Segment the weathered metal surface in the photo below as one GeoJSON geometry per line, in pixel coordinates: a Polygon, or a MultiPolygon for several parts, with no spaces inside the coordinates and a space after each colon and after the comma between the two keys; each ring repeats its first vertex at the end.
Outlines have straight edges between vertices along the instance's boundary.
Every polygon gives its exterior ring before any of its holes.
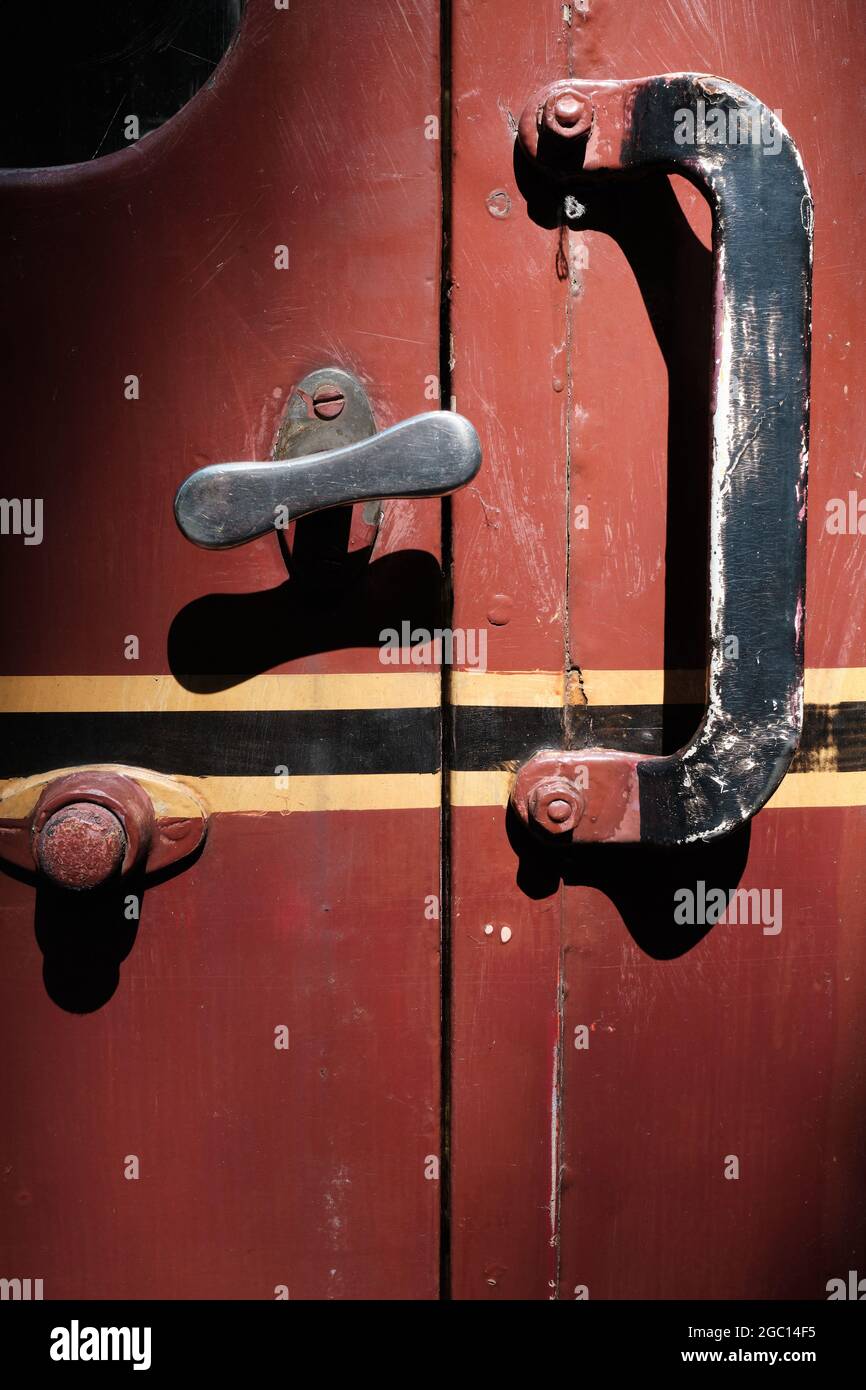
{"type": "Polygon", "coordinates": [[[376,425],[370,400],[362,382],[352,373],[332,365],[314,368],[295,383],[288,397],[277,432],[272,454],[274,460],[288,459],[345,448],[376,434],[376,425]],[[321,414],[316,405],[340,406],[332,413],[321,414]]]}
{"type": "Polygon", "coordinates": [[[572,831],[584,814],[585,804],[579,788],[566,778],[552,775],[536,779],[527,795],[528,818],[550,834],[565,835],[572,831]]]}
{"type": "MultiPolygon", "coordinates": [[[[288,398],[271,453],[272,459],[289,459],[340,448],[372,436],[377,431],[373,411],[362,382],[351,373],[335,366],[314,369],[296,383],[288,398]]],[[[282,553],[292,576],[320,592],[337,592],[351,581],[357,563],[370,560],[383,518],[383,507],[346,507],[294,524],[278,531],[282,553]]]]}

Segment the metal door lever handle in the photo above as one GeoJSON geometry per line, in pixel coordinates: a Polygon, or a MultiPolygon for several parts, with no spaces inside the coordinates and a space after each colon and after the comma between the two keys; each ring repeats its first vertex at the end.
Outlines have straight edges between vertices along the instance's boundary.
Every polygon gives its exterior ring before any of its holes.
{"type": "Polygon", "coordinates": [[[471,481],[481,465],[481,446],[475,430],[466,418],[444,410],[417,415],[362,441],[343,447],[292,459],[275,461],[218,463],[197,470],[182,483],[175,497],[175,514],[180,529],[191,542],[208,549],[235,547],[265,534],[275,526],[324,509],[386,498],[427,498],[447,495],[471,481]]]}

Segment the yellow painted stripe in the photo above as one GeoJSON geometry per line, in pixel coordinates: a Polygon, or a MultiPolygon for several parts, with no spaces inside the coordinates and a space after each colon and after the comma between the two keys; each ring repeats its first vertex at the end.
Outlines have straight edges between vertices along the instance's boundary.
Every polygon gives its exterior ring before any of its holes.
{"type": "MultiPolygon", "coordinates": [[[[278,790],[272,777],[177,778],[195,792],[213,813],[295,813],[317,811],[359,811],[413,809],[438,809],[440,802],[440,774],[382,774],[290,778],[287,789],[278,790]]],[[[775,810],[805,808],[866,806],[866,773],[790,773],[767,806],[775,810]]],[[[506,807],[513,775],[505,770],[480,772],[455,772],[450,775],[451,800],[454,807],[506,807]]]]}
{"type": "Polygon", "coordinates": [[[588,705],[649,705],[693,703],[700,704],[705,702],[706,676],[704,671],[690,670],[593,670],[582,673],[581,686],[576,689],[572,684],[572,703],[583,703],[584,695],[588,705]]]}
{"type": "MultiPolygon", "coordinates": [[[[438,774],[331,775],[290,778],[288,788],[278,791],[273,777],[240,777],[178,778],[204,801],[211,812],[236,813],[393,810],[398,809],[438,809],[440,802],[440,778],[438,774]]],[[[767,806],[775,810],[805,808],[866,806],[866,773],[816,773],[789,774],[767,806]]],[[[457,807],[506,807],[513,777],[508,771],[479,772],[453,772],[450,776],[451,801],[457,807]]]]}
{"type": "Polygon", "coordinates": [[[458,706],[496,706],[557,707],[562,704],[565,682],[563,673],[544,671],[484,672],[459,670],[451,673],[449,689],[451,702],[458,706]]]}
{"type": "MultiPolygon", "coordinates": [[[[866,772],[810,772],[789,774],[766,806],[775,810],[805,808],[866,806],[866,772]]],[[[452,805],[460,807],[503,807],[507,804],[513,775],[506,771],[487,771],[477,772],[455,771],[450,774],[449,785],[452,805]]]]}
{"type": "Polygon", "coordinates": [[[205,693],[189,691],[171,675],[0,677],[0,713],[125,712],[261,711],[294,710],[344,710],[436,707],[440,702],[440,680],[437,672],[296,675],[270,674],[248,678],[228,689],[205,693]]]}
{"type": "MultiPolygon", "coordinates": [[[[703,671],[624,670],[589,670],[573,675],[568,683],[569,699],[572,704],[627,705],[673,703],[703,703],[705,691],[705,675],[703,671]]],[[[563,703],[566,684],[563,673],[538,671],[526,672],[491,672],[457,671],[452,674],[450,691],[453,704],[460,706],[495,706],[558,707],[563,703]]]]}
{"type": "MultiPolygon", "coordinates": [[[[598,669],[583,671],[570,682],[570,701],[581,705],[585,700],[591,705],[656,705],[666,703],[703,703],[705,696],[705,672],[697,670],[665,670],[598,669]]],[[[563,703],[564,679],[560,672],[482,672],[458,671],[451,676],[451,697],[454,705],[495,706],[557,707],[563,703]]],[[[807,668],[805,675],[805,701],[811,704],[833,704],[866,700],[866,667],[845,668],[807,668]]]]}
{"type": "MultiPolygon", "coordinates": [[[[119,773],[135,779],[149,795],[158,816],[187,818],[201,815],[207,809],[196,785],[200,779],[173,778],[147,769],[128,765],[108,764],[89,764],[87,770],[119,773]]],[[[52,781],[81,770],[73,766],[44,772],[31,777],[0,780],[0,817],[7,819],[24,819],[31,813],[45,787],[52,781]]]]}
{"type": "MultiPolygon", "coordinates": [[[[352,811],[429,809],[438,810],[440,803],[440,774],[376,774],[299,776],[289,778],[287,788],[278,787],[275,777],[160,777],[145,770],[112,765],[110,769],[139,777],[154,797],[162,815],[190,815],[190,805],[184,801],[185,788],[192,792],[211,813],[294,813],[318,811],[352,811]]],[[[813,772],[788,775],[767,806],[775,810],[806,808],[866,806],[866,772],[813,772]]],[[[505,770],[475,772],[457,771],[450,773],[449,784],[453,807],[506,807],[513,775],[505,770]]],[[[0,815],[11,818],[28,815],[44,782],[71,769],[62,769],[33,779],[0,779],[0,815]]]]}
{"type": "Polygon", "coordinates": [[[866,772],[819,772],[789,773],[766,806],[771,809],[786,809],[830,807],[849,807],[866,805],[866,772]]]}
{"type": "Polygon", "coordinates": [[[508,771],[451,771],[449,778],[451,805],[457,807],[470,807],[495,806],[504,808],[507,804],[514,775],[508,771]]]}
{"type": "Polygon", "coordinates": [[[805,702],[812,704],[834,704],[866,700],[866,667],[840,668],[807,668],[805,675],[805,702]]]}
{"type": "Polygon", "coordinates": [[[299,776],[289,778],[287,787],[280,790],[274,777],[222,777],[182,779],[201,796],[212,811],[224,813],[277,812],[284,814],[307,812],[439,809],[441,798],[441,779],[439,773],[427,774],[378,774],[299,776]]]}
{"type": "MultiPolygon", "coordinates": [[[[390,673],[268,674],[247,678],[230,688],[206,693],[188,690],[170,675],[76,676],[8,676],[0,678],[0,713],[253,711],[430,708],[440,705],[440,679],[437,671],[390,673]]],[[[589,670],[569,681],[569,698],[574,704],[607,705],[657,705],[663,703],[702,703],[704,696],[704,672],[692,671],[630,670],[589,670]]],[[[563,703],[566,683],[562,672],[542,671],[485,672],[453,671],[450,682],[451,701],[455,706],[528,707],[557,708],[563,703]]],[[[866,667],[810,668],[805,673],[805,699],[808,704],[832,704],[866,700],[866,667]]]]}
{"type": "MultiPolygon", "coordinates": [[[[169,815],[189,815],[190,811],[187,795],[191,791],[210,813],[292,813],[324,811],[357,811],[423,809],[439,809],[441,800],[441,774],[378,774],[299,776],[289,778],[286,788],[281,788],[274,777],[178,777],[158,779],[147,771],[113,764],[109,769],[136,776],[153,796],[159,813],[169,815]],[[163,787],[153,788],[156,780],[175,785],[174,797],[163,787]]],[[[14,818],[29,814],[45,781],[72,769],[61,769],[55,774],[42,774],[40,779],[18,779],[0,780],[0,816],[14,818]]]]}

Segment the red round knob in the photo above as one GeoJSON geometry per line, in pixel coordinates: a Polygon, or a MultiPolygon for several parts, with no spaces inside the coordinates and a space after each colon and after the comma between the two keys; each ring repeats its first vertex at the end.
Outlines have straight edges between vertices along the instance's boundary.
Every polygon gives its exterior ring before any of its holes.
{"type": "Polygon", "coordinates": [[[123,826],[118,817],[102,805],[83,801],[67,804],[49,816],[36,837],[36,857],[40,870],[56,884],[68,889],[79,890],[93,888],[105,882],[119,870],[126,852],[127,842],[123,826]]]}

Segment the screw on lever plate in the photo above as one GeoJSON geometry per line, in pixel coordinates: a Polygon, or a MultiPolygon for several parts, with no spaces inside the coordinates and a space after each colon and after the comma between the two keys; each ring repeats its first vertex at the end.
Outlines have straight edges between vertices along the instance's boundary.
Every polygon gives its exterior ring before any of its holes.
{"type": "Polygon", "coordinates": [[[339,387],[329,382],[318,387],[312,397],[314,413],[321,420],[328,420],[337,418],[342,414],[345,404],[345,397],[339,387]]]}

